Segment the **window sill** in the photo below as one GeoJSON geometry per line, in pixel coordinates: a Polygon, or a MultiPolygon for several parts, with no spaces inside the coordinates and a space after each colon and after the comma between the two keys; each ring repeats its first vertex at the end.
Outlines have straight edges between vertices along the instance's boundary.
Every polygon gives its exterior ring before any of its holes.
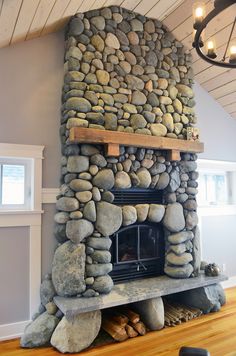
{"type": "Polygon", "coordinates": [[[3,210],[1,211],[0,209],[0,215],[28,215],[41,214],[45,211],[41,210],[3,210]]]}

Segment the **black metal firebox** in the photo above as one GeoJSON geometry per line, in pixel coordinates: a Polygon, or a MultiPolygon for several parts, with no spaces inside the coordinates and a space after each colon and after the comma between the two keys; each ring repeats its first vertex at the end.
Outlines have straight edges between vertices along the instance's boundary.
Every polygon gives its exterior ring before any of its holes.
{"type": "Polygon", "coordinates": [[[164,266],[164,242],[161,224],[154,224],[146,223],[144,224],[137,224],[122,228],[112,236],[112,245],[111,250],[112,256],[113,270],[110,274],[115,283],[127,281],[133,279],[162,275],[164,266]]]}
{"type": "MultiPolygon", "coordinates": [[[[111,255],[112,255],[113,270],[110,274],[114,282],[117,283],[135,279],[161,275],[164,274],[164,259],[165,249],[163,228],[161,224],[145,222],[121,228],[121,229],[112,235],[111,255]]],[[[114,203],[118,205],[155,204],[163,204],[163,197],[160,191],[149,189],[133,189],[115,190],[111,191],[115,195],[114,203]]]]}

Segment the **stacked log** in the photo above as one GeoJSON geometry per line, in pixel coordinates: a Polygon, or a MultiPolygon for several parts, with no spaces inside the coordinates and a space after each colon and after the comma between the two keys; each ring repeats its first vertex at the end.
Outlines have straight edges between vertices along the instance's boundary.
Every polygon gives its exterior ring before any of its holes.
{"type": "Polygon", "coordinates": [[[164,300],[165,318],[165,326],[175,326],[181,324],[182,322],[186,322],[202,315],[202,311],[199,309],[191,307],[176,303],[170,302],[164,300]]]}
{"type": "Polygon", "coordinates": [[[102,328],[115,340],[121,342],[127,340],[128,338],[132,338],[136,337],[140,335],[146,335],[147,329],[143,322],[140,319],[140,315],[127,307],[122,307],[120,308],[116,308],[108,309],[103,312],[102,324],[102,328]]]}

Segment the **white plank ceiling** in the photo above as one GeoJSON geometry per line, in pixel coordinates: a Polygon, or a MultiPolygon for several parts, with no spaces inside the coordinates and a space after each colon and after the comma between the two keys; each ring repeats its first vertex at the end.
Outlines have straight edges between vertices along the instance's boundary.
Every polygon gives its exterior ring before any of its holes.
{"type": "MultiPolygon", "coordinates": [[[[39,37],[59,30],[65,26],[71,16],[78,12],[84,12],[89,10],[112,5],[119,5],[125,8],[132,10],[141,14],[161,20],[175,36],[179,40],[190,50],[193,56],[193,66],[195,74],[195,78],[224,108],[232,117],[236,118],[236,70],[217,67],[213,66],[199,58],[192,46],[192,6],[195,0],[0,0],[0,48],[23,41],[39,37]]],[[[214,36],[217,46],[217,54],[222,55],[234,19],[236,15],[236,3],[210,23],[206,30],[205,36],[205,40],[214,36]]],[[[213,8],[213,0],[203,0],[206,4],[207,13],[213,8]]],[[[233,36],[236,45],[236,32],[233,36]]]]}

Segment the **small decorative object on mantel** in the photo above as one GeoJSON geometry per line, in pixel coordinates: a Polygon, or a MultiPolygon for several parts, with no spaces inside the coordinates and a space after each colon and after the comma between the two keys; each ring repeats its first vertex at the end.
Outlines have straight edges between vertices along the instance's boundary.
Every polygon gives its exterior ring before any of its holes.
{"type": "Polygon", "coordinates": [[[218,276],[220,274],[220,270],[219,266],[215,263],[211,263],[207,265],[206,264],[204,271],[205,271],[205,275],[208,276],[215,277],[213,276],[218,276]]]}
{"type": "Polygon", "coordinates": [[[199,141],[199,128],[195,127],[187,127],[187,140],[194,141],[199,141]]]}

